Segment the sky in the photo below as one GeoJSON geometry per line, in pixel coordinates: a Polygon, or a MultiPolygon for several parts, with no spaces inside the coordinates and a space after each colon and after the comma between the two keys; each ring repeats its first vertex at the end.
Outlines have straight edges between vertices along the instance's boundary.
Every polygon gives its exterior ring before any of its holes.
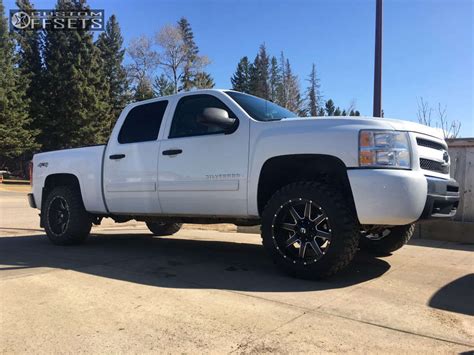
{"type": "MultiPolygon", "coordinates": [[[[190,21],[201,54],[209,56],[211,63],[206,70],[213,76],[217,88],[231,88],[230,79],[240,58],[246,55],[253,60],[260,44],[265,43],[268,52],[278,57],[283,50],[304,89],[312,63],[316,64],[324,99],[331,99],[342,108],[348,107],[353,100],[363,115],[372,115],[374,47],[375,0],[165,0],[137,0],[131,1],[87,0],[91,8],[104,9],[107,17],[113,14],[117,15],[126,46],[132,38],[142,35],[152,35],[166,24],[174,24],[182,15],[190,21]]],[[[383,47],[383,109],[386,117],[416,121],[417,101],[421,97],[437,110],[438,103],[447,108],[448,119],[462,121],[461,137],[474,137],[474,94],[473,87],[474,59],[473,28],[474,8],[472,0],[384,0],[383,47]]],[[[55,0],[31,0],[37,8],[54,8],[55,0]]],[[[13,0],[5,0],[5,10],[16,8],[13,0]]]]}

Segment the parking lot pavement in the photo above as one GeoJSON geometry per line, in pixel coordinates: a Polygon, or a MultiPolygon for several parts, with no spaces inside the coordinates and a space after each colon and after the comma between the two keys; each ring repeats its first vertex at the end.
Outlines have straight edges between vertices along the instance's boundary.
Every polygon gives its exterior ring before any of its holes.
{"type": "Polygon", "coordinates": [[[24,193],[0,191],[0,353],[130,352],[207,353],[323,352],[338,351],[363,352],[464,352],[474,349],[474,273],[473,245],[417,240],[389,257],[376,258],[360,253],[345,272],[327,281],[312,282],[294,279],[279,273],[264,252],[259,235],[185,229],[173,237],[153,238],[142,223],[113,224],[109,221],[93,229],[93,235],[85,245],[74,247],[58,247],[50,244],[38,225],[38,212],[28,207],[24,193]]]}
{"type": "Polygon", "coordinates": [[[0,353],[124,352],[143,353],[151,352],[184,353],[209,352],[213,353],[316,352],[344,351],[357,352],[464,352],[474,349],[474,293],[472,246],[423,240],[404,248],[390,257],[376,258],[360,253],[346,271],[327,281],[304,281],[287,277],[276,270],[265,254],[258,235],[209,231],[183,230],[173,237],[153,238],[144,228],[138,227],[129,230],[123,228],[98,230],[85,245],[74,247],[51,246],[44,235],[6,235],[0,238],[0,353]]]}

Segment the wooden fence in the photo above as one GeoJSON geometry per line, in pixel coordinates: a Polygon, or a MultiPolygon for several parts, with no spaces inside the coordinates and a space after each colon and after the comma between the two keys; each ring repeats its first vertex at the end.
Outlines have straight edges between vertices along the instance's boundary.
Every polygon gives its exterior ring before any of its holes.
{"type": "Polygon", "coordinates": [[[455,219],[456,221],[465,222],[474,222],[474,197],[473,193],[474,181],[474,138],[459,138],[457,139],[449,139],[447,140],[449,152],[451,159],[451,176],[459,182],[460,186],[461,199],[455,219]]]}

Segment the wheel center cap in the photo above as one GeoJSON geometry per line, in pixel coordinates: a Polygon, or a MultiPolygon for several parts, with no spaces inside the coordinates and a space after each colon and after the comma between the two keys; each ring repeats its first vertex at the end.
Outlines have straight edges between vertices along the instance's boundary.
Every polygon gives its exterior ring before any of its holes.
{"type": "Polygon", "coordinates": [[[306,234],[307,232],[306,228],[302,227],[300,229],[300,233],[302,234],[306,234]]]}

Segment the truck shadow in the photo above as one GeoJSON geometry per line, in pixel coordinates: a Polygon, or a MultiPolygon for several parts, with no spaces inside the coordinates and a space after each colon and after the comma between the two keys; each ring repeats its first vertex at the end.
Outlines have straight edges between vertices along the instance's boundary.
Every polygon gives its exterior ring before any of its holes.
{"type": "Polygon", "coordinates": [[[359,252],[355,259],[348,268],[331,279],[318,281],[299,280],[286,275],[276,269],[261,245],[257,244],[203,240],[190,240],[183,237],[153,238],[148,235],[122,235],[113,236],[109,235],[92,235],[85,245],[70,247],[52,246],[44,235],[5,237],[0,238],[0,278],[14,277],[43,271],[35,268],[67,269],[98,276],[158,287],[181,288],[203,288],[242,291],[277,292],[313,291],[342,288],[361,283],[379,277],[390,269],[390,265],[385,261],[359,252]]]}
{"type": "Polygon", "coordinates": [[[441,288],[432,296],[428,303],[430,307],[467,315],[474,316],[474,306],[473,302],[474,296],[474,272],[452,281],[441,288]]]}

